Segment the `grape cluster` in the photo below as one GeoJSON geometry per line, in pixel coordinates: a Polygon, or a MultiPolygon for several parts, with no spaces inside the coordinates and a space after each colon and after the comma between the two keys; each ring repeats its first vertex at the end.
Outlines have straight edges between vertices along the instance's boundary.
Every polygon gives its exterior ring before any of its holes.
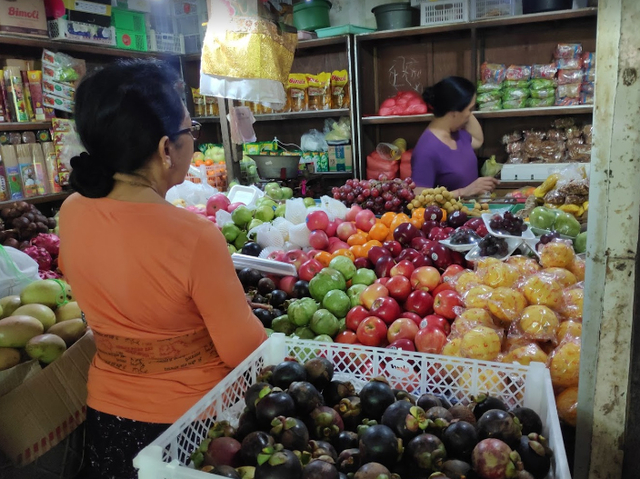
{"type": "Polygon", "coordinates": [[[23,249],[24,247],[29,246],[29,241],[41,233],[47,233],[56,226],[56,220],[53,218],[48,218],[44,215],[34,206],[23,201],[14,203],[0,208],[0,245],[23,249]]]}
{"type": "Polygon", "coordinates": [[[540,236],[539,241],[540,242],[536,244],[536,250],[541,250],[542,246],[553,241],[553,240],[558,239],[560,238],[560,234],[554,231],[551,232],[547,233],[546,233],[540,236]]]}
{"type": "Polygon", "coordinates": [[[388,180],[386,176],[382,175],[376,180],[365,180],[351,179],[347,180],[343,186],[332,188],[332,194],[334,199],[340,200],[348,206],[355,204],[372,211],[377,214],[382,214],[389,211],[396,212],[401,212],[415,197],[413,190],[415,184],[411,178],[388,180]]]}
{"type": "Polygon", "coordinates": [[[478,243],[480,250],[481,256],[489,256],[496,257],[500,258],[506,256],[508,252],[508,245],[505,239],[487,235],[478,243]]]}
{"type": "Polygon", "coordinates": [[[490,226],[494,231],[516,236],[522,236],[522,233],[527,230],[527,226],[522,219],[515,216],[510,212],[505,212],[503,216],[495,215],[490,219],[490,226]]]}

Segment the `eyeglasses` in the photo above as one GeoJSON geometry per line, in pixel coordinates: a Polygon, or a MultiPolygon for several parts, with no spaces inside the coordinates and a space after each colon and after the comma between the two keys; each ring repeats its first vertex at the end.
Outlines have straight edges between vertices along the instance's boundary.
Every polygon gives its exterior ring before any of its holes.
{"type": "Polygon", "coordinates": [[[201,128],[202,125],[199,122],[193,121],[191,127],[180,130],[171,136],[176,137],[185,133],[190,133],[194,141],[199,139],[201,128]]]}

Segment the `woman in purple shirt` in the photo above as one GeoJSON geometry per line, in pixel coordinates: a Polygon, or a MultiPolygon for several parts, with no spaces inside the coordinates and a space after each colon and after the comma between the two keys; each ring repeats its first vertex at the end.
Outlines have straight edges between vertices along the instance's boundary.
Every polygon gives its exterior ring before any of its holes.
{"type": "Polygon", "coordinates": [[[472,113],[476,103],[476,92],[473,83],[464,78],[452,76],[444,79],[433,86],[426,88],[423,94],[424,101],[432,108],[435,117],[421,136],[412,154],[412,177],[416,184],[417,193],[423,188],[432,188],[438,186],[446,187],[455,197],[469,197],[491,192],[500,182],[492,177],[478,177],[477,158],[474,151],[482,146],[484,138],[481,126],[472,113]]]}

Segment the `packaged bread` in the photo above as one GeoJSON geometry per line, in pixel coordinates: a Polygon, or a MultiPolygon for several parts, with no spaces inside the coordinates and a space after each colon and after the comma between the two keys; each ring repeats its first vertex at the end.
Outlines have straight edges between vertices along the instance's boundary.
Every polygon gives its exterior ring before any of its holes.
{"type": "Polygon", "coordinates": [[[558,44],[554,53],[554,57],[557,59],[568,59],[572,58],[581,57],[583,52],[582,44],[576,43],[569,44],[567,43],[558,44]]]}
{"type": "Polygon", "coordinates": [[[558,70],[557,81],[558,85],[564,85],[569,84],[582,83],[583,79],[583,74],[582,70],[578,69],[570,70],[566,69],[558,70]]]}
{"type": "Polygon", "coordinates": [[[518,142],[522,140],[522,133],[519,131],[515,131],[509,134],[505,134],[502,139],[502,143],[506,145],[510,143],[513,143],[518,142]]]}
{"type": "Polygon", "coordinates": [[[548,79],[552,80],[554,79],[558,69],[555,63],[549,64],[534,64],[532,67],[532,75],[531,75],[533,79],[548,79]]]}
{"type": "Polygon", "coordinates": [[[331,74],[323,72],[317,75],[307,74],[307,87],[308,105],[306,109],[316,111],[331,109],[331,74]]]}
{"type": "Polygon", "coordinates": [[[505,79],[509,81],[529,80],[531,77],[531,66],[521,65],[510,65],[505,72],[505,79]]]}
{"type": "Polygon", "coordinates": [[[510,154],[514,154],[521,153],[523,150],[524,143],[521,141],[515,141],[517,142],[512,142],[507,144],[505,148],[506,152],[510,154]]]}
{"type": "Polygon", "coordinates": [[[296,112],[306,111],[308,107],[308,88],[307,75],[304,74],[293,73],[289,75],[288,82],[289,111],[296,112]]]}
{"type": "Polygon", "coordinates": [[[585,141],[586,144],[592,144],[593,126],[590,124],[583,126],[582,131],[583,137],[585,141]]]}
{"type": "Polygon", "coordinates": [[[347,70],[336,71],[331,74],[331,108],[336,109],[350,108],[349,81],[347,70]]]}

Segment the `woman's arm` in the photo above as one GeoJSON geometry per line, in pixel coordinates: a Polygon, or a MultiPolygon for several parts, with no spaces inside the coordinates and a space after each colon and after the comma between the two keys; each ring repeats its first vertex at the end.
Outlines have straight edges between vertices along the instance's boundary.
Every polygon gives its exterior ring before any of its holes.
{"type": "Polygon", "coordinates": [[[478,149],[483,145],[484,139],[484,135],[480,124],[473,114],[472,114],[469,119],[464,129],[471,135],[472,139],[471,145],[474,150],[478,149]]]}

